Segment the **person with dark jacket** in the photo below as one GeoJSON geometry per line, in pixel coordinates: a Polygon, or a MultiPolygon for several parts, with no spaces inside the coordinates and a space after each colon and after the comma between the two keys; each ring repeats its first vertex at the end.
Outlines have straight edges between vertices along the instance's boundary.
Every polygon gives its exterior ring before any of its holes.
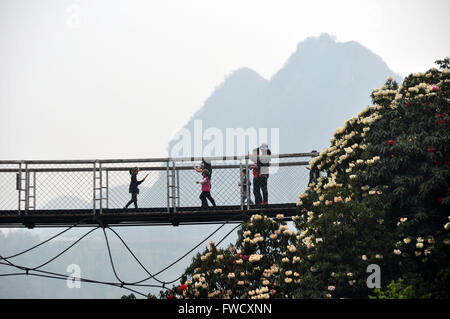
{"type": "Polygon", "coordinates": [[[194,170],[195,170],[200,173],[202,173],[203,170],[208,170],[209,174],[209,178],[210,182],[211,185],[212,167],[211,162],[206,160],[203,158],[202,157],[202,161],[199,166],[194,165],[194,170]]]}
{"type": "Polygon", "coordinates": [[[131,193],[131,199],[126,205],[124,208],[127,209],[133,202],[136,209],[138,208],[137,201],[137,195],[139,194],[139,190],[138,186],[147,178],[148,174],[141,180],[139,182],[137,179],[137,175],[140,171],[139,168],[135,167],[129,170],[129,172],[131,176],[131,179],[129,187],[129,193],[131,193]]]}
{"type": "Polygon", "coordinates": [[[268,205],[268,192],[267,183],[269,175],[270,157],[271,151],[266,144],[262,144],[262,145],[253,151],[253,156],[256,157],[256,163],[249,167],[253,170],[253,191],[255,198],[255,205],[258,207],[268,205]]]}

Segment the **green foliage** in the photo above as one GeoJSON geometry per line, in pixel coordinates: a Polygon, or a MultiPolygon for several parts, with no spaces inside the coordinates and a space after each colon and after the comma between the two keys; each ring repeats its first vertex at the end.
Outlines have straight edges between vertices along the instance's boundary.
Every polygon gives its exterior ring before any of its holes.
{"type": "MultiPolygon", "coordinates": [[[[449,222],[448,210],[450,191],[450,149],[449,118],[448,114],[450,90],[449,60],[437,61],[442,70],[432,69],[424,73],[419,73],[408,76],[400,87],[389,78],[383,87],[372,92],[374,107],[366,108],[356,117],[346,122],[344,128],[338,129],[331,141],[331,147],[322,152],[312,163],[313,168],[327,170],[327,177],[310,186],[304,206],[311,207],[314,201],[319,201],[321,208],[325,190],[332,188],[346,188],[352,191],[354,199],[360,202],[371,196],[379,196],[385,205],[385,244],[392,249],[388,256],[393,257],[384,265],[382,278],[392,280],[406,273],[422,275],[423,283],[436,283],[427,286],[431,294],[438,296],[448,282],[443,283],[435,280],[440,270],[447,268],[450,255],[449,242],[449,222]]],[[[378,238],[375,232],[370,240],[374,244],[378,238]]],[[[332,209],[328,208],[325,213],[329,214],[332,209]]],[[[363,229],[362,223],[358,225],[359,229],[363,229]]]]}
{"type": "Polygon", "coordinates": [[[314,207],[314,211],[305,211],[296,222],[297,228],[305,230],[300,233],[299,251],[306,257],[307,268],[300,272],[308,279],[300,286],[296,294],[296,298],[313,298],[320,297],[331,298],[335,297],[344,298],[364,298],[369,292],[366,283],[368,265],[377,264],[384,270],[382,279],[395,269],[387,266],[393,263],[391,230],[392,224],[389,216],[386,212],[386,206],[378,195],[366,196],[360,200],[351,199],[353,195],[350,190],[337,188],[323,193],[320,205],[314,207]],[[315,282],[314,286],[310,287],[309,282],[315,282]]]}
{"type": "MultiPolygon", "coordinates": [[[[128,295],[124,295],[120,298],[123,299],[136,299],[136,296],[132,293],[128,295]]],[[[158,299],[158,297],[150,293],[147,295],[147,299],[158,299]]],[[[167,297],[161,290],[159,299],[167,298],[167,297]]]]}
{"type": "Polygon", "coordinates": [[[375,296],[369,296],[370,299],[416,299],[417,297],[415,293],[413,285],[406,285],[401,278],[396,281],[392,280],[390,284],[386,287],[385,291],[378,288],[374,289],[375,296]]]}

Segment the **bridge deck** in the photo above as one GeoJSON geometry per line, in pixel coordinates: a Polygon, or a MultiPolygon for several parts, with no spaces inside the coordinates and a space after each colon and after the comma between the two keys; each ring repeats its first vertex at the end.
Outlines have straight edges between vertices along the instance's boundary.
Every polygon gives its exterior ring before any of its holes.
{"type": "Polygon", "coordinates": [[[307,167],[310,158],[317,156],[317,152],[306,153],[263,155],[256,157],[252,155],[207,157],[213,170],[212,185],[212,196],[219,207],[206,211],[199,208],[201,187],[195,183],[202,177],[193,167],[199,165],[204,157],[191,157],[144,159],[66,160],[0,161],[0,227],[42,227],[112,225],[172,225],[222,223],[226,222],[235,223],[247,220],[253,214],[263,212],[271,217],[281,213],[288,217],[297,214],[296,201],[300,193],[304,192],[312,177],[307,167]],[[270,205],[261,210],[253,206],[248,208],[244,206],[247,198],[251,201],[258,202],[255,190],[256,183],[251,170],[252,164],[259,161],[270,163],[268,172],[267,189],[270,205]],[[144,175],[148,178],[141,184],[138,198],[139,206],[145,208],[124,210],[122,207],[130,200],[129,187],[131,180],[130,170],[135,167],[139,167],[138,180],[143,181],[144,175]]]}
{"type": "Polygon", "coordinates": [[[9,211],[0,211],[0,227],[6,228],[25,227],[29,228],[40,227],[83,226],[108,225],[113,226],[154,225],[172,225],[174,226],[192,224],[214,224],[227,222],[232,223],[247,221],[252,214],[262,213],[268,216],[273,217],[281,213],[286,218],[298,214],[297,208],[295,204],[271,204],[263,208],[257,208],[253,206],[248,209],[241,210],[241,206],[221,206],[216,209],[202,210],[197,207],[179,207],[176,212],[167,212],[167,208],[110,209],[103,209],[101,214],[98,213],[94,215],[92,209],[54,210],[36,210],[30,211],[26,214],[18,214],[17,210],[9,211]]]}

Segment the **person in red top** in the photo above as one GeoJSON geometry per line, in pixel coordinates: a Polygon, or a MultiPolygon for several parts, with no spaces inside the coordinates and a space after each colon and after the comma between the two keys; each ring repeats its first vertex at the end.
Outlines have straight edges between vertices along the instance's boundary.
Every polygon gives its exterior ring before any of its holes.
{"type": "Polygon", "coordinates": [[[261,146],[253,150],[253,156],[255,164],[251,165],[250,167],[253,171],[253,191],[255,198],[255,205],[258,207],[268,205],[268,192],[267,183],[269,175],[269,171],[270,159],[271,152],[268,148],[266,144],[262,144],[261,146]]]}
{"type": "Polygon", "coordinates": [[[206,160],[203,158],[202,157],[202,161],[199,166],[194,165],[193,167],[197,172],[202,173],[203,169],[207,169],[209,171],[210,189],[211,187],[212,172],[212,168],[211,161],[210,160],[206,160]]]}
{"type": "Polygon", "coordinates": [[[208,208],[208,204],[207,199],[210,201],[214,208],[215,206],[216,208],[216,204],[210,193],[211,185],[210,186],[209,170],[203,168],[202,173],[203,179],[199,181],[196,181],[196,183],[201,184],[202,188],[201,189],[202,191],[200,196],[199,197],[201,200],[202,204],[202,208],[206,209],[208,208]]]}

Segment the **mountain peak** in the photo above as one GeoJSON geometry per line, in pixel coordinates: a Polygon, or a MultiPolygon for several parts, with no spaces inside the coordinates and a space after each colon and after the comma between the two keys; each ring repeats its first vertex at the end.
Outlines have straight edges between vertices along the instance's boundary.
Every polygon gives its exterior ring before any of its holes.
{"type": "Polygon", "coordinates": [[[351,76],[357,76],[361,73],[366,72],[373,72],[373,77],[378,79],[381,74],[386,74],[390,76],[394,76],[396,80],[401,80],[401,77],[391,71],[385,62],[376,54],[361,44],[355,41],[338,42],[335,36],[327,33],[323,33],[318,36],[309,37],[297,44],[297,49],[289,58],[282,68],[272,77],[271,82],[276,82],[279,78],[291,77],[290,81],[284,81],[285,83],[292,82],[293,77],[304,77],[306,73],[307,75],[316,77],[316,81],[326,81],[326,78],[332,77],[337,79],[337,74],[351,74],[351,76]]]}
{"type": "Polygon", "coordinates": [[[225,94],[229,94],[233,92],[240,91],[244,90],[244,88],[259,87],[266,85],[268,81],[255,71],[247,67],[243,67],[235,70],[225,77],[222,83],[217,87],[212,96],[213,97],[217,95],[225,94]]]}
{"type": "Polygon", "coordinates": [[[252,69],[251,69],[247,67],[242,67],[237,69],[232,72],[225,78],[224,83],[227,82],[232,82],[241,80],[248,81],[248,80],[252,81],[256,80],[257,81],[267,81],[261,75],[252,69]]]}
{"type": "Polygon", "coordinates": [[[299,50],[303,48],[304,47],[313,45],[316,46],[321,44],[324,45],[328,45],[337,43],[336,36],[328,34],[329,33],[322,33],[318,36],[315,36],[309,37],[304,40],[297,45],[297,50],[299,50]]]}

